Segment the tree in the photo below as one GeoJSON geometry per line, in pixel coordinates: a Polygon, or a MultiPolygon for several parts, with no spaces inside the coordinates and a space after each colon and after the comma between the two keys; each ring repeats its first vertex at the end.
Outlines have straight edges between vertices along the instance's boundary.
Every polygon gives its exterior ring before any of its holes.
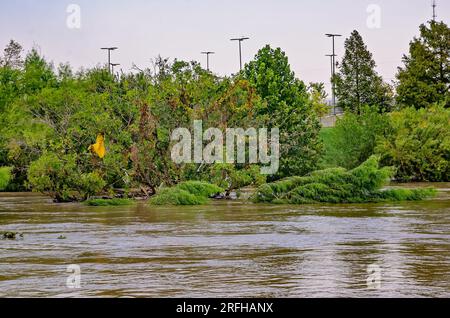
{"type": "Polygon", "coordinates": [[[13,41],[15,40],[10,40],[9,44],[7,46],[4,50],[4,54],[3,58],[0,59],[0,66],[3,67],[8,67],[14,69],[15,69],[19,68],[23,66],[23,61],[21,57],[21,54],[23,50],[22,46],[17,42],[13,41]]]}
{"type": "Polygon", "coordinates": [[[26,57],[24,65],[23,84],[24,93],[29,94],[35,93],[46,87],[52,86],[56,86],[56,76],[53,70],[53,65],[49,63],[38,53],[36,49],[32,49],[30,53],[26,57]]]}
{"type": "Polygon", "coordinates": [[[378,110],[368,106],[364,106],[359,115],[348,111],[343,117],[338,119],[335,127],[323,129],[321,133],[324,143],[324,155],[322,159],[322,163],[324,167],[342,167],[348,169],[352,169],[361,164],[374,154],[378,139],[386,134],[389,127],[389,118],[387,114],[378,112],[378,110]]]}
{"type": "Polygon", "coordinates": [[[329,114],[330,109],[327,103],[326,104],[326,99],[328,95],[325,90],[325,87],[323,83],[310,83],[308,88],[308,92],[310,96],[310,101],[312,104],[314,110],[319,117],[323,117],[329,114]]]}
{"type": "Polygon", "coordinates": [[[397,77],[398,81],[397,94],[397,101],[400,105],[418,108],[428,107],[434,103],[445,102],[446,107],[450,106],[450,32],[449,27],[443,22],[430,21],[428,26],[423,23],[420,27],[420,38],[414,38],[410,44],[409,55],[403,57],[404,68],[400,68],[397,77]]]}
{"type": "Polygon", "coordinates": [[[360,114],[363,105],[377,106],[380,111],[385,111],[391,109],[391,98],[392,94],[389,85],[383,82],[382,77],[375,71],[376,65],[371,52],[368,49],[358,31],[354,30],[349,38],[345,42],[345,54],[340,64],[338,73],[334,79],[336,86],[336,94],[338,101],[338,106],[355,113],[360,114]]]}
{"type": "Polygon", "coordinates": [[[412,107],[405,108],[400,111],[391,113],[390,116],[390,126],[388,134],[381,137],[376,148],[376,153],[380,154],[385,165],[391,165],[397,168],[396,175],[396,179],[400,181],[417,181],[446,182],[450,181],[450,109],[446,108],[442,105],[438,105],[428,108],[424,108],[416,109],[412,107]]]}
{"type": "Polygon", "coordinates": [[[297,79],[289,64],[288,58],[280,48],[272,49],[268,44],[258,52],[254,60],[245,65],[242,75],[255,87],[258,94],[265,101],[265,106],[259,109],[258,115],[266,120],[268,128],[276,127],[280,128],[280,169],[278,177],[283,177],[293,175],[302,175],[314,169],[321,150],[320,142],[318,137],[320,129],[320,123],[309,99],[306,86],[301,80],[297,79]]]}

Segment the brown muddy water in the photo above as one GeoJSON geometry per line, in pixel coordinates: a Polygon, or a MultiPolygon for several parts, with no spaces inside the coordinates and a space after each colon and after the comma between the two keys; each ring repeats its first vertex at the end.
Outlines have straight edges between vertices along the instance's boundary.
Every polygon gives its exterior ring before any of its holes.
{"type": "Polygon", "coordinates": [[[0,193],[0,231],[16,231],[25,233],[22,240],[0,240],[0,297],[450,297],[450,184],[432,184],[441,190],[438,197],[430,201],[381,204],[278,206],[223,201],[200,207],[150,207],[143,202],[130,207],[87,207],[80,204],[54,204],[47,198],[34,194],[0,193]],[[81,270],[80,289],[67,288],[68,268],[71,264],[79,265],[81,270]],[[368,268],[376,268],[375,286],[369,278],[368,268]]]}

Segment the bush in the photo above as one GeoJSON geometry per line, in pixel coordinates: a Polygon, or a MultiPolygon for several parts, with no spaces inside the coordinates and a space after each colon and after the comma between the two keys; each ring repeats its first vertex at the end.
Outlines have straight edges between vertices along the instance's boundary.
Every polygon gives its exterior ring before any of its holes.
{"type": "Polygon", "coordinates": [[[77,168],[75,160],[75,156],[71,156],[67,155],[60,158],[56,154],[50,153],[42,156],[31,164],[28,171],[28,175],[29,185],[33,191],[40,192],[49,195],[58,202],[64,202],[80,200],[86,200],[91,196],[100,193],[105,186],[105,183],[97,173],[81,173],[77,168]]]}
{"type": "Polygon", "coordinates": [[[397,170],[395,177],[398,181],[426,181],[437,182],[442,181],[446,182],[450,181],[450,109],[446,109],[442,106],[436,106],[429,109],[421,109],[407,108],[399,112],[392,113],[390,119],[390,133],[380,139],[376,152],[381,155],[383,164],[396,166],[397,170]]]}
{"type": "Polygon", "coordinates": [[[0,191],[4,191],[7,187],[12,178],[12,173],[11,175],[12,168],[6,167],[0,167],[0,191]]]}
{"type": "Polygon", "coordinates": [[[134,203],[134,201],[130,199],[120,199],[117,198],[113,199],[90,199],[86,201],[85,202],[86,205],[91,206],[123,206],[130,205],[134,203]]]}
{"type": "Polygon", "coordinates": [[[150,203],[154,205],[202,205],[207,202],[207,198],[195,195],[184,190],[180,189],[176,187],[174,188],[170,188],[161,190],[161,192],[150,199],[150,203]]]}
{"type": "Polygon", "coordinates": [[[67,156],[61,159],[57,155],[52,153],[53,154],[45,154],[31,164],[28,171],[28,179],[29,185],[33,191],[44,193],[50,196],[59,202],[66,202],[74,199],[70,186],[76,178],[75,169],[75,162],[73,158],[67,156]]]}
{"type": "Polygon", "coordinates": [[[223,189],[213,184],[197,181],[188,181],[186,182],[180,183],[177,187],[182,190],[186,191],[197,196],[205,197],[207,198],[217,194],[223,191],[223,189]]]}
{"type": "Polygon", "coordinates": [[[389,180],[395,171],[389,167],[379,168],[379,158],[374,155],[360,166],[350,171],[342,168],[336,168],[323,170],[314,172],[304,177],[293,177],[273,183],[261,186],[255,194],[253,198],[255,202],[301,204],[309,204],[322,202],[327,203],[355,203],[412,200],[420,200],[435,194],[435,190],[429,189],[402,189],[380,190],[389,180]]]}
{"type": "Polygon", "coordinates": [[[194,164],[189,168],[185,174],[187,178],[199,180],[213,184],[223,189],[228,193],[232,192],[234,190],[240,189],[247,186],[258,186],[264,184],[266,181],[266,176],[260,173],[260,167],[257,165],[252,165],[245,167],[238,167],[233,164],[221,163],[217,163],[207,167],[199,174],[198,169],[194,164]]]}
{"type": "Polygon", "coordinates": [[[80,194],[82,196],[84,200],[86,200],[90,197],[95,195],[101,192],[106,185],[106,183],[101,177],[98,173],[94,172],[93,173],[83,174],[81,174],[79,179],[77,182],[77,187],[80,194]]]}
{"type": "Polygon", "coordinates": [[[343,118],[337,120],[335,128],[324,128],[321,132],[321,136],[324,143],[325,152],[320,164],[325,168],[330,167],[343,167],[348,169],[352,169],[358,166],[375,153],[377,139],[385,134],[389,125],[389,119],[387,115],[379,113],[375,107],[365,107],[360,115],[350,113],[346,113],[343,118]]]}
{"type": "Polygon", "coordinates": [[[209,197],[220,193],[224,191],[223,189],[215,185],[203,182],[193,181],[189,181],[180,184],[172,188],[163,189],[156,195],[150,199],[150,204],[157,205],[201,205],[207,203],[209,197]]]}

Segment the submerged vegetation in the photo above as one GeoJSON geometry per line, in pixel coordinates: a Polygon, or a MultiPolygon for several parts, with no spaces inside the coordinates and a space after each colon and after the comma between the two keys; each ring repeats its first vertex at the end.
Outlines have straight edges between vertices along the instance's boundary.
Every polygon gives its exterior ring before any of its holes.
{"type": "Polygon", "coordinates": [[[197,181],[190,181],[181,183],[176,186],[171,188],[167,188],[163,189],[156,195],[150,199],[150,204],[157,205],[201,205],[207,203],[209,198],[215,195],[222,193],[224,190],[217,186],[209,183],[197,181]]]}
{"type": "Polygon", "coordinates": [[[112,199],[90,199],[84,202],[86,205],[91,206],[122,206],[131,205],[135,202],[134,201],[130,199],[123,199],[116,198],[112,199]]]}
{"type": "Polygon", "coordinates": [[[13,232],[2,232],[4,233],[0,233],[0,239],[5,240],[12,240],[23,239],[24,236],[23,233],[13,232]]]}
{"type": "Polygon", "coordinates": [[[431,189],[396,189],[382,190],[382,187],[388,182],[395,172],[393,168],[389,167],[379,168],[379,157],[373,156],[358,167],[352,170],[347,170],[343,168],[331,168],[314,172],[304,177],[292,177],[276,182],[260,186],[254,196],[254,202],[261,202],[283,204],[295,204],[330,203],[355,203],[410,200],[420,200],[428,197],[434,195],[435,191],[431,189]]]}

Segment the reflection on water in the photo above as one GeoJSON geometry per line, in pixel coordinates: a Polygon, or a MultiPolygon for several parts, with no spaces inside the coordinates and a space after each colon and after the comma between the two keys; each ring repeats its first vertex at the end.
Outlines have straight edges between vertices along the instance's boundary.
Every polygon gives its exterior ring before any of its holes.
{"type": "Polygon", "coordinates": [[[256,205],[237,202],[218,202],[202,207],[149,207],[142,203],[129,207],[88,207],[78,204],[54,204],[44,197],[31,194],[0,194],[0,231],[19,231],[25,234],[24,241],[0,241],[0,296],[65,297],[255,297],[405,297],[413,296],[450,297],[450,184],[437,184],[441,191],[438,198],[424,202],[362,205],[330,205],[288,206],[256,205]],[[74,290],[66,288],[67,268],[71,264],[79,264],[81,268],[81,289],[74,290]],[[367,267],[374,264],[381,268],[381,290],[367,289],[367,267]],[[67,239],[57,239],[62,234],[67,239]]]}

